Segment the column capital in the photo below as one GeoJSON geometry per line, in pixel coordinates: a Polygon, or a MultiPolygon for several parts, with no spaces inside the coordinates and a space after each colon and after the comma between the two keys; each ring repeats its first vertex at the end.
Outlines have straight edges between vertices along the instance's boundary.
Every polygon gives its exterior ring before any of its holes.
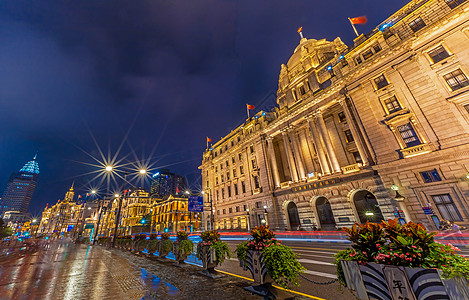
{"type": "Polygon", "coordinates": [[[321,109],[317,109],[311,114],[316,118],[322,117],[322,111],[321,109]]]}

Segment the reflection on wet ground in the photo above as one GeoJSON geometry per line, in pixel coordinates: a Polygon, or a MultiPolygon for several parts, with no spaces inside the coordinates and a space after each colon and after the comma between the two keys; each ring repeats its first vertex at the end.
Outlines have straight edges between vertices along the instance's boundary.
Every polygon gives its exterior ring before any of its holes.
{"type": "Polygon", "coordinates": [[[244,280],[229,276],[214,280],[198,275],[199,267],[188,265],[182,268],[174,266],[172,261],[160,262],[119,250],[111,250],[97,246],[77,245],[71,242],[61,241],[52,241],[49,249],[27,254],[18,258],[6,259],[0,262],[0,299],[106,299],[258,299],[241,289],[251,283],[244,280]]]}

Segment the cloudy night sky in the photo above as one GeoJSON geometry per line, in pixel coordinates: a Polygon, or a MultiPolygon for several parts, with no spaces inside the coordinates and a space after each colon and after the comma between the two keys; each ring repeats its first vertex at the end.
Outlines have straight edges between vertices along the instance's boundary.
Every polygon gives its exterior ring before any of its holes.
{"type": "Polygon", "coordinates": [[[246,116],[246,102],[260,108],[274,105],[280,65],[286,62],[299,42],[297,30],[302,25],[305,37],[332,40],[338,36],[349,46],[355,36],[347,17],[368,16],[368,25],[356,25],[360,32],[368,32],[409,1],[401,0],[340,0],[330,1],[302,0],[238,1],[234,0],[160,1],[91,1],[48,1],[2,0],[0,6],[0,191],[2,195],[11,172],[16,172],[37,153],[41,174],[30,209],[33,214],[38,214],[46,203],[53,203],[62,198],[74,179],[79,193],[86,193],[94,174],[84,174],[98,170],[92,157],[101,158],[93,137],[105,153],[116,153],[121,142],[125,141],[119,153],[126,163],[148,158],[155,168],[166,166],[176,173],[187,176],[194,191],[200,186],[199,166],[208,136],[215,142],[243,122],[246,116]]]}

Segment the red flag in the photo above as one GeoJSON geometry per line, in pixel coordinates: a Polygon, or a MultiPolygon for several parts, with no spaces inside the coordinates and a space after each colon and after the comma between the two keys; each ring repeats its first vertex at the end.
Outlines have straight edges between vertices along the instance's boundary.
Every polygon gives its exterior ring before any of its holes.
{"type": "Polygon", "coordinates": [[[366,24],[367,22],[367,17],[365,16],[358,16],[360,17],[350,18],[349,19],[350,21],[353,25],[358,24],[366,24]]]}
{"type": "Polygon", "coordinates": [[[247,105],[247,109],[251,110],[255,109],[255,106],[253,105],[245,104],[247,105]]]}
{"type": "Polygon", "coordinates": [[[208,136],[207,138],[207,142],[212,142],[212,141],[208,136]]]}
{"type": "Polygon", "coordinates": [[[78,198],[81,198],[81,195],[78,195],[78,198]]]}
{"type": "Polygon", "coordinates": [[[178,195],[179,193],[179,187],[177,187],[176,192],[178,195]]]}

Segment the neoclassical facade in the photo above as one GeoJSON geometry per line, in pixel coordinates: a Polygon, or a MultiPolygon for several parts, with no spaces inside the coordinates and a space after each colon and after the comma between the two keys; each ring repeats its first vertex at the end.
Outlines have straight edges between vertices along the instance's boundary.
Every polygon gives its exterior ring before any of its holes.
{"type": "MultiPolygon", "coordinates": [[[[433,229],[443,219],[469,225],[469,4],[462,0],[423,0],[410,2],[369,33],[356,38],[353,45],[348,47],[338,38],[333,41],[302,38],[287,63],[281,66],[277,96],[278,108],[269,112],[260,112],[204,152],[201,168],[206,202],[212,201],[216,228],[238,230],[266,223],[277,229],[295,230],[319,228],[329,230],[360,223],[398,217],[403,221],[422,222],[433,229]]],[[[208,227],[209,211],[204,216],[204,226],[208,227]]]]}

